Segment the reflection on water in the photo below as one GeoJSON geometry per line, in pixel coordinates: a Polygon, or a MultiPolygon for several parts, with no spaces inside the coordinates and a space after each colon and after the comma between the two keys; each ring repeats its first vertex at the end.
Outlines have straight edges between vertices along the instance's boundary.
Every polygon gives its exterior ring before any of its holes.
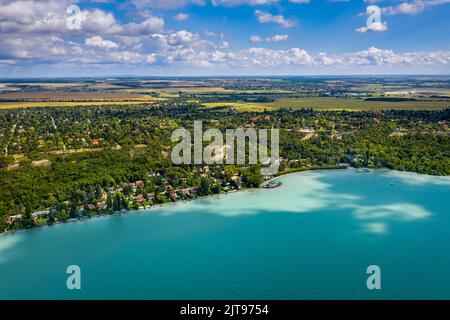
{"type": "Polygon", "coordinates": [[[21,235],[17,234],[13,236],[9,235],[1,235],[0,238],[0,264],[7,261],[8,258],[14,255],[14,250],[19,242],[20,242],[20,236],[21,235]]]}
{"type": "Polygon", "coordinates": [[[166,299],[337,299],[450,298],[449,284],[441,279],[450,279],[450,224],[449,205],[450,187],[445,178],[422,176],[406,173],[378,171],[357,173],[353,170],[307,172],[283,176],[281,186],[274,189],[252,190],[121,215],[67,224],[0,237],[0,298],[5,298],[166,299]],[[383,290],[375,293],[366,289],[366,267],[373,264],[380,265],[383,276],[383,290]],[[83,277],[83,289],[78,292],[68,291],[65,286],[67,265],[81,266],[83,277]]]}
{"type": "MultiPolygon", "coordinates": [[[[203,211],[228,217],[233,217],[241,215],[249,215],[267,212],[274,212],[311,213],[328,208],[343,209],[352,213],[355,218],[366,221],[362,224],[365,231],[376,234],[382,234],[388,231],[389,220],[409,221],[428,218],[433,214],[418,204],[403,202],[389,202],[383,197],[379,197],[377,205],[369,205],[363,204],[371,194],[365,194],[365,190],[361,189],[354,193],[347,193],[338,188],[332,182],[326,182],[327,172],[305,172],[305,173],[289,175],[280,178],[283,182],[282,186],[275,189],[263,190],[253,190],[229,195],[192,202],[182,207],[178,207],[175,211],[170,208],[164,213],[168,215],[176,213],[192,211],[203,211]],[[223,199],[227,202],[226,206],[217,205],[217,199],[223,199]]],[[[428,184],[435,185],[450,185],[450,177],[437,177],[393,171],[388,173],[386,177],[400,180],[406,183],[424,186],[428,184]]],[[[383,174],[383,172],[375,172],[375,174],[383,174]]],[[[389,183],[392,189],[393,183],[389,183]]]]}

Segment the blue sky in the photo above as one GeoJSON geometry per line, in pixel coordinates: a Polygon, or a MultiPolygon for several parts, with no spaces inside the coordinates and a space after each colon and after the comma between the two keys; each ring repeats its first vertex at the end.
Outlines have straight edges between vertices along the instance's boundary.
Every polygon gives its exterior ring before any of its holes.
{"type": "Polygon", "coordinates": [[[128,1],[82,0],[0,0],[0,77],[136,75],[290,75],[335,74],[379,74],[450,73],[450,0],[189,0],[132,0],[128,1]],[[367,23],[366,7],[377,5],[381,19],[367,23]],[[79,11],[65,11],[73,4],[79,11]],[[75,23],[68,27],[68,19],[75,23]]]}

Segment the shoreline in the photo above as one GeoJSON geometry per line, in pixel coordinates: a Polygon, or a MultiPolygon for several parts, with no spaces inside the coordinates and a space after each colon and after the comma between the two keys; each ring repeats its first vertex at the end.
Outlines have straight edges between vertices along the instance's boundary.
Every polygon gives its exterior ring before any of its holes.
{"type": "Polygon", "coordinates": [[[258,188],[245,188],[241,190],[234,190],[218,194],[213,194],[192,199],[186,200],[187,199],[171,202],[158,204],[148,207],[136,209],[118,211],[110,213],[103,213],[88,217],[80,218],[73,218],[66,221],[57,221],[50,225],[44,223],[44,225],[26,229],[22,229],[8,230],[0,233],[0,237],[12,235],[20,232],[24,232],[36,230],[40,230],[70,223],[86,222],[95,219],[119,216],[136,213],[151,213],[150,211],[158,210],[174,206],[181,205],[195,201],[222,197],[240,192],[247,192],[268,189],[263,187],[270,182],[289,175],[318,171],[322,171],[349,170],[357,172],[357,170],[370,170],[361,173],[366,173],[375,171],[388,172],[393,172],[410,173],[427,176],[435,177],[436,176],[423,174],[411,171],[407,171],[393,170],[385,168],[356,168],[348,166],[340,166],[342,167],[326,168],[311,168],[309,169],[283,173],[276,176],[266,181],[258,188]]]}
{"type": "Polygon", "coordinates": [[[85,222],[94,219],[118,216],[135,213],[143,213],[143,211],[147,211],[151,213],[150,211],[167,208],[171,206],[180,205],[194,201],[223,196],[240,192],[244,192],[254,190],[266,189],[263,186],[271,181],[288,175],[311,171],[324,170],[337,170],[348,169],[348,166],[338,168],[313,168],[305,170],[300,170],[292,172],[288,172],[280,174],[275,177],[263,182],[261,186],[257,188],[247,188],[240,190],[233,190],[219,194],[213,194],[192,199],[186,200],[186,199],[177,201],[153,205],[153,206],[136,209],[118,211],[110,213],[103,213],[88,217],[80,218],[73,218],[66,221],[56,221],[50,225],[46,224],[30,228],[17,229],[0,232],[0,236],[6,236],[22,232],[37,230],[43,230],[43,229],[66,224],[71,223],[85,222]]]}

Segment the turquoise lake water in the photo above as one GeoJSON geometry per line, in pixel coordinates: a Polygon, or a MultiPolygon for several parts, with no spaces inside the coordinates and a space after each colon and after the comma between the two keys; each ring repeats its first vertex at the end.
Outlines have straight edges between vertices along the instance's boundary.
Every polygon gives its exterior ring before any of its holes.
{"type": "Polygon", "coordinates": [[[301,299],[450,299],[450,178],[389,171],[358,172],[349,169],[298,173],[281,177],[282,187],[241,192],[149,210],[64,224],[0,236],[0,299],[43,299],[301,299]],[[67,290],[66,285],[66,267],[77,264],[81,269],[81,290],[67,290]],[[381,290],[368,290],[366,286],[366,267],[377,264],[381,269],[381,290]]]}

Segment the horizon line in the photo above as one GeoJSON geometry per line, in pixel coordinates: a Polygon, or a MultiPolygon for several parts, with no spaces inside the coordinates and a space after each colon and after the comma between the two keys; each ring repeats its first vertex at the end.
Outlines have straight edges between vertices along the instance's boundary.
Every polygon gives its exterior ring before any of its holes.
{"type": "Polygon", "coordinates": [[[415,76],[450,77],[450,73],[431,73],[405,74],[399,73],[397,74],[327,74],[319,75],[315,74],[293,75],[254,75],[250,74],[246,75],[163,75],[125,75],[127,74],[119,75],[107,75],[85,76],[44,76],[14,77],[0,77],[0,81],[7,80],[36,79],[87,79],[92,78],[92,79],[115,78],[247,78],[251,77],[258,78],[266,78],[287,77],[285,78],[294,77],[374,77],[411,76],[409,77],[415,76]]]}

